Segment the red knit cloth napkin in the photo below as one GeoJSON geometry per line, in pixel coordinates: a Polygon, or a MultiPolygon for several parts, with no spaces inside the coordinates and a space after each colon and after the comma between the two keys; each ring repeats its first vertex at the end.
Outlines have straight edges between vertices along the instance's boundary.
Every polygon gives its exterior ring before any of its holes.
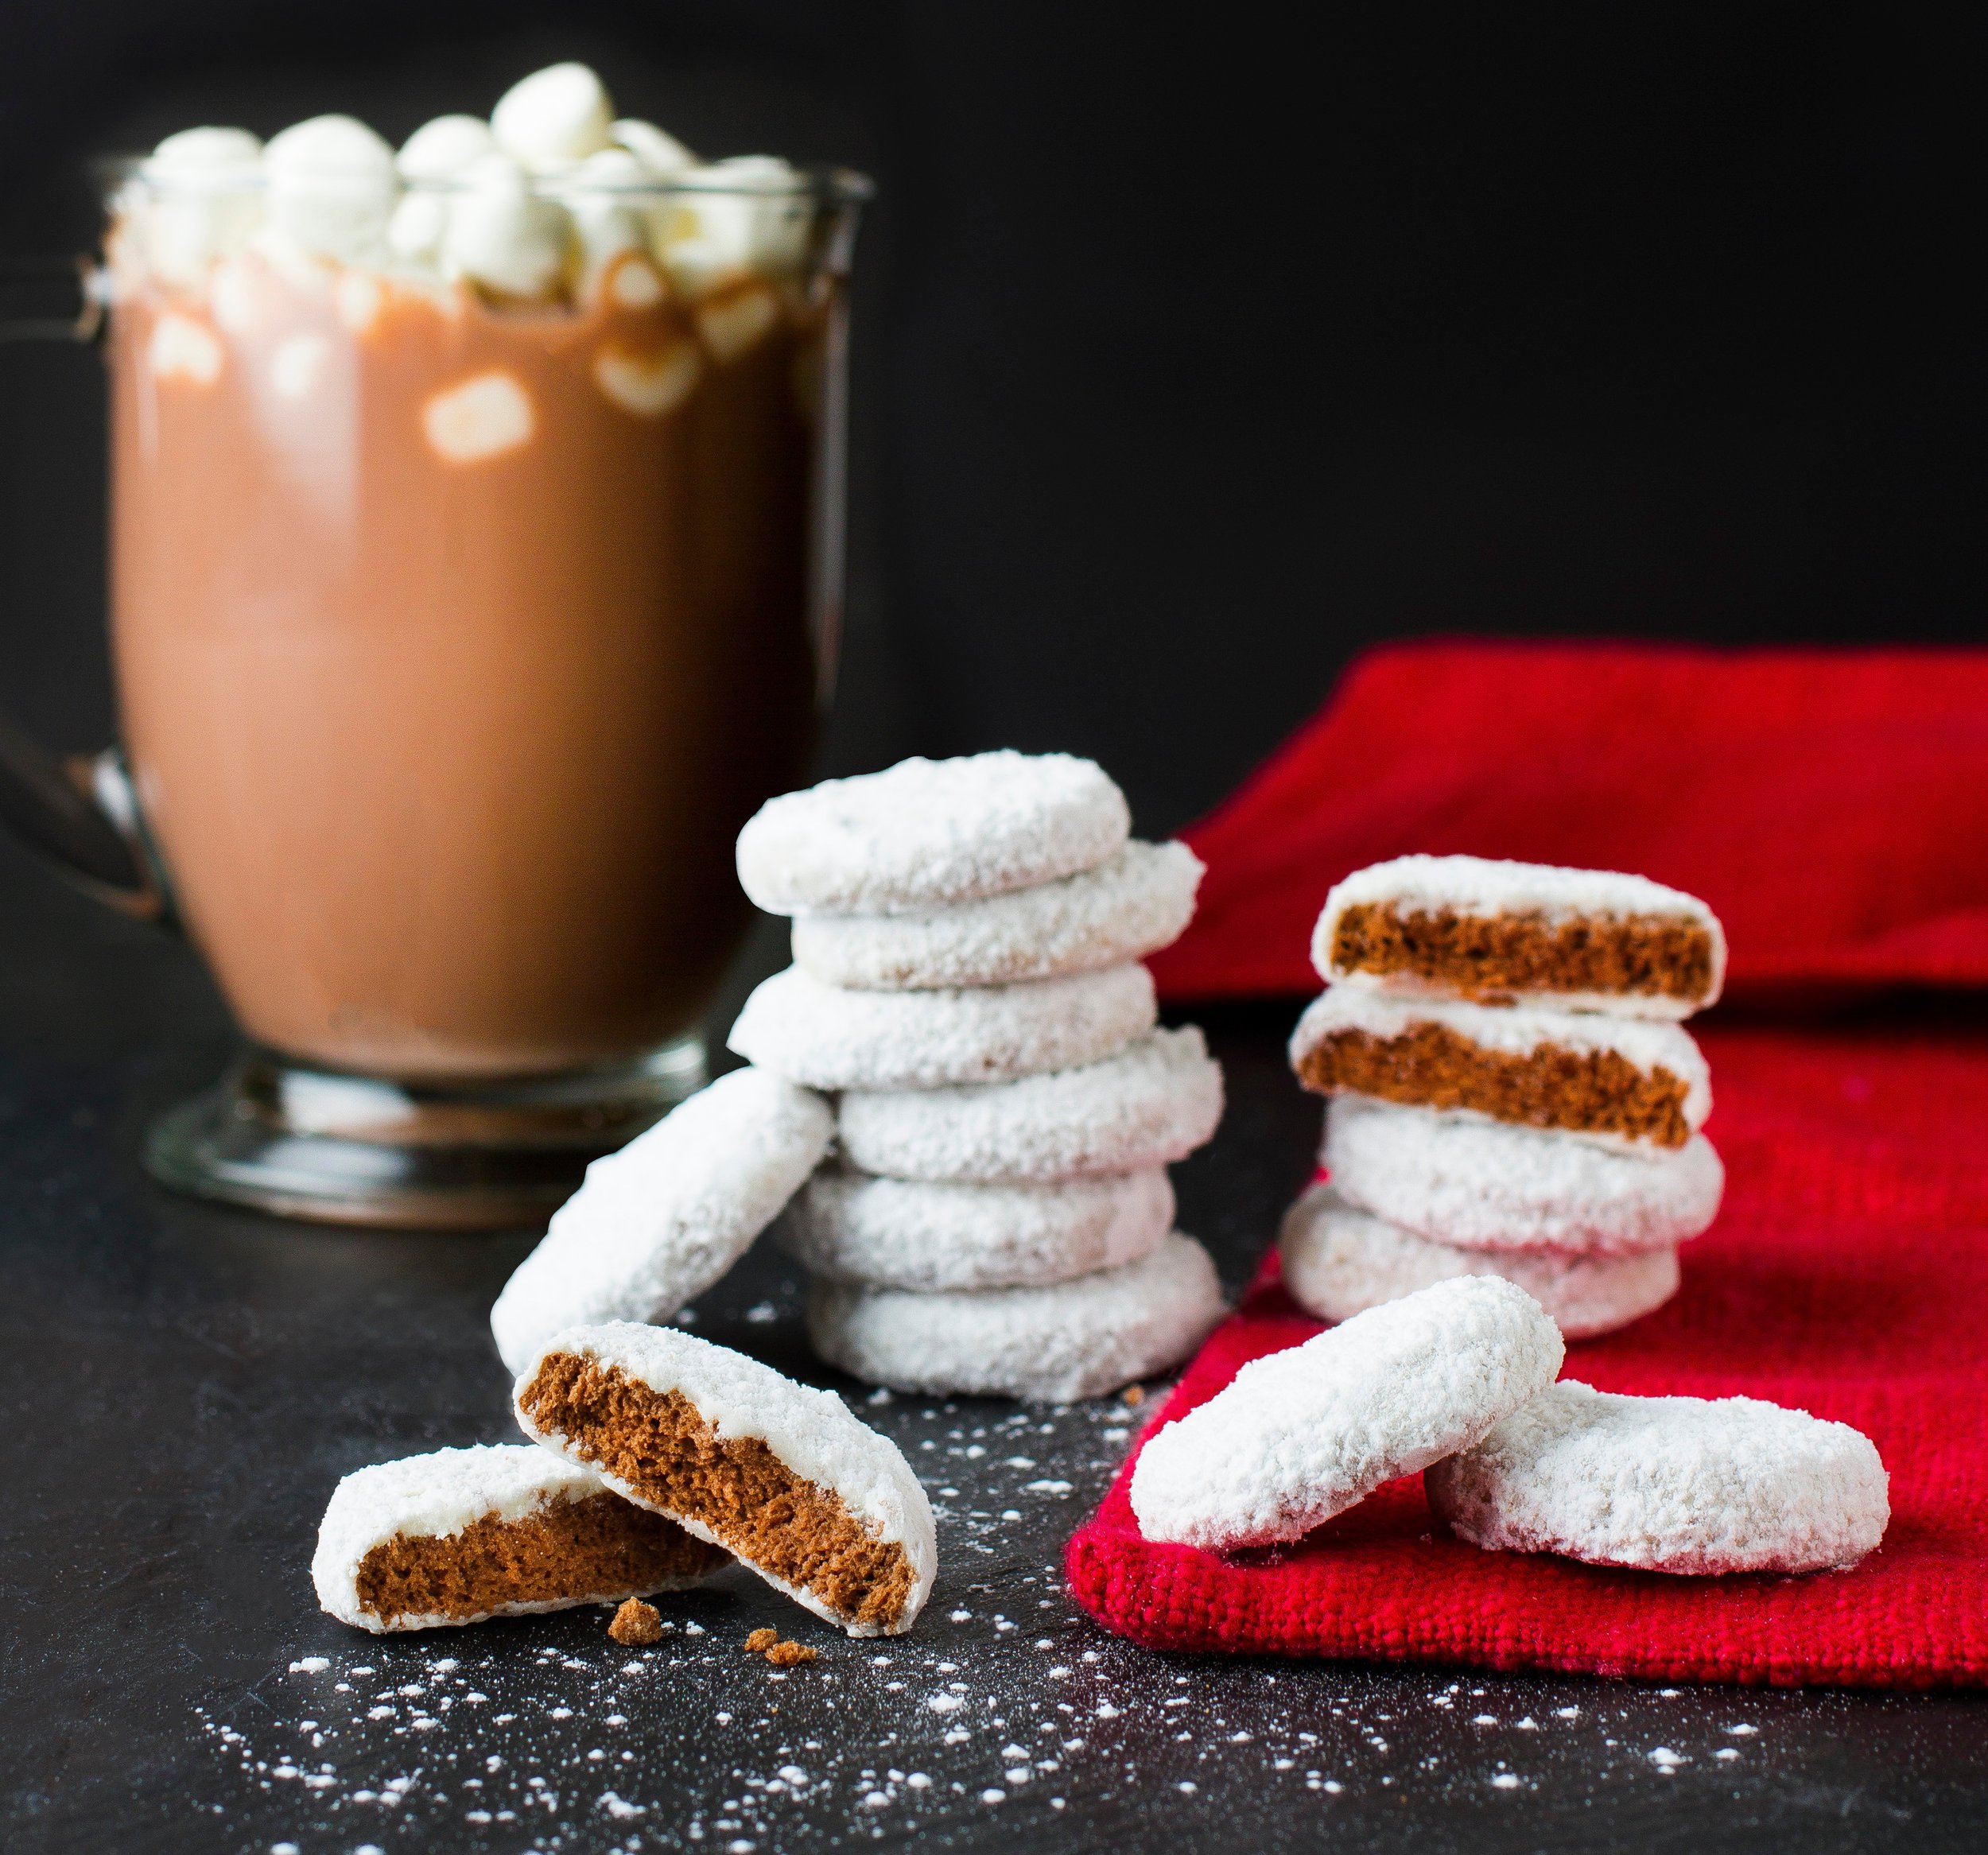
{"type": "Polygon", "coordinates": [[[1988,651],[1741,652],[1597,644],[1435,642],[1385,647],[1356,662],[1326,706],[1211,817],[1184,834],[1209,866],[1191,929],[1150,963],[1165,996],[1176,999],[1314,992],[1308,937],[1329,887],[1354,868],[1407,852],[1458,853],[1633,871],[1700,895],[1722,916],[1731,944],[1727,996],[1742,1000],[1800,988],[1895,984],[1988,987],[1988,651]]]}
{"type": "MultiPolygon", "coordinates": [[[[1105,1627],[1155,1647],[1408,1659],[1703,1680],[1920,1686],[1988,1684],[1988,1041],[1979,1015],[1923,1008],[1885,1026],[1695,1026],[1710,1061],[1716,1106],[1709,1131],[1729,1169],[1726,1201],[1714,1229],[1686,1248],[1679,1296],[1619,1336],[1571,1346],[1563,1374],[1617,1392],[1757,1395],[1850,1423],[1873,1438],[1891,1475],[1892,1523],[1881,1549],[1849,1573],[1685,1579],[1481,1550],[1454,1540],[1427,1511],[1419,1476],[1396,1481],[1294,1546],[1228,1557],[1143,1540],[1128,1506],[1127,1469],[1067,1550],[1072,1594],[1105,1627]]],[[[1307,943],[1327,887],[1357,866],[1409,851],[1466,852],[1643,872],[1705,896],[1725,918],[1732,945],[1730,995],[1764,996],[1804,986],[1988,985],[1988,653],[1716,653],[1613,646],[1463,645],[1406,646],[1365,659],[1318,718],[1189,839],[1210,866],[1197,927],[1155,967],[1171,997],[1316,991],[1307,943]]],[[[1214,1333],[1155,1421],[1163,1424],[1216,1394],[1244,1363],[1318,1332],[1278,1287],[1273,1256],[1241,1310],[1214,1333]]]]}

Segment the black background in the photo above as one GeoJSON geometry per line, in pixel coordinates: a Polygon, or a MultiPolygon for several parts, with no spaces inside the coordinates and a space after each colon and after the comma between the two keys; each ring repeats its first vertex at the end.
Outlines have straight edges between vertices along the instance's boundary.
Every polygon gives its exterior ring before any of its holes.
{"type": "MultiPolygon", "coordinates": [[[[883,189],[862,247],[853,623],[831,770],[1003,743],[1094,753],[1128,787],[1143,830],[1167,830],[1210,805],[1318,701],[1349,654],[1372,639],[1431,631],[1606,631],[1743,642],[1977,637],[1985,590],[1982,131],[1988,59],[1980,14],[1777,6],[1331,9],[811,0],[539,5],[251,0],[12,0],[0,14],[0,251],[72,249],[93,231],[87,157],[205,119],[274,130],[323,109],[360,113],[394,138],[441,109],[485,110],[516,75],[561,56],[595,61],[627,110],[654,116],[708,154],[763,149],[867,169],[883,189]]],[[[112,726],[101,638],[99,398],[88,356],[0,348],[0,698],[67,747],[99,744],[112,726]]]]}

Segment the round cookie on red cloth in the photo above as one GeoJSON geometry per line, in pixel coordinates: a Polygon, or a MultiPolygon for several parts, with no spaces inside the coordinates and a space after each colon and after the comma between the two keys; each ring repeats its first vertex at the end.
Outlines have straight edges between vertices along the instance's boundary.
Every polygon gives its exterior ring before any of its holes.
{"type": "Polygon", "coordinates": [[[1852,1427],[1753,1398],[1644,1397],[1605,1393],[1571,1380],[1555,1384],[1501,1422],[1472,1448],[1431,1468],[1424,1483],[1431,1508],[1461,1537],[1491,1550],[1555,1553],[1592,1563],[1685,1574],[1808,1571],[1853,1566],[1880,1544],[1889,1519],[1889,1478],[1873,1443],[1852,1427]]]}
{"type": "Polygon", "coordinates": [[[1310,1187],[1293,1205],[1283,1220],[1279,1238],[1283,1284],[1295,1302],[1322,1319],[1336,1322],[1446,1279],[1471,1275],[1494,1275],[1514,1283],[1540,1303],[1569,1341],[1590,1338],[1619,1329],[1664,1304],[1675,1294],[1681,1280],[1676,1248],[1648,1250],[1621,1256],[1477,1252],[1435,1242],[1351,1206],[1330,1184],[1310,1187]]]}
{"type": "Polygon", "coordinates": [[[1145,1538],[1221,1550],[1297,1539],[1386,1483],[1476,1443],[1500,1421],[1554,1380],[1565,1353],[1562,1336],[1549,1315],[1520,1288],[1498,1278],[1467,1277],[1447,1281],[1357,1315],[1302,1344],[1249,1362],[1217,1396],[1157,1431],[1144,1443],[1130,1481],[1130,1503],[1145,1538]]]}
{"type": "Polygon", "coordinates": [[[1342,1095],[1328,1104],[1320,1162],[1349,1202],[1434,1242],[1466,1249],[1619,1255],[1674,1248],[1703,1233],[1717,1215],[1724,1187],[1724,1167],[1708,1139],[1695,1134],[1680,1148],[1618,1147],[1467,1114],[1407,1107],[1357,1095],[1342,1095]]]}

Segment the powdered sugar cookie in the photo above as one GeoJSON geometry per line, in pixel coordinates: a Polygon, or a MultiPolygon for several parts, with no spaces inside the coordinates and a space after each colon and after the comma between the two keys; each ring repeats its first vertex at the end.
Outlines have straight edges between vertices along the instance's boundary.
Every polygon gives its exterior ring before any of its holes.
{"type": "Polygon", "coordinates": [[[968,1185],[902,1181],[833,1167],[817,1172],[775,1228],[780,1245],[817,1275],[843,1283],[923,1291],[1037,1286],[1118,1267],[1151,1252],[1171,1228],[1175,1205],[1171,1186],[1162,1168],[1041,1184],[968,1185]]]}
{"type": "Polygon", "coordinates": [[[865,989],[897,990],[1000,984],[1091,970],[1144,957],[1174,942],[1189,924],[1204,866],[1184,844],[1133,841],[1094,868],[1066,878],[925,914],[807,916],[795,920],[791,940],[794,964],[826,984],[865,989]]]}
{"type": "Polygon", "coordinates": [[[1709,1071],[1690,1034],[1675,1024],[1427,999],[1404,999],[1335,984],[1306,1009],[1290,1041],[1290,1060],[1304,1086],[1322,1093],[1355,1092],[1414,1106],[1477,1112],[1493,1120],[1650,1146],[1680,1147],[1702,1127],[1711,1106],[1709,1071]]]}
{"type": "Polygon", "coordinates": [[[729,1035],[730,1047],[749,1060],[799,1083],[830,1090],[918,1089],[1004,1081],[1098,1061],[1154,1026],[1157,1015],[1152,980],[1144,966],[1130,962],[1093,972],[999,987],[896,992],[853,991],[828,986],[792,966],[764,981],[752,992],[729,1035]]]}
{"type": "Polygon", "coordinates": [[[375,1632],[407,1631],[620,1600],[693,1584],[726,1562],[725,1554],[662,1517],[626,1502],[592,1473],[526,1445],[449,1449],[367,1467],[345,1476],[334,1492],[321,1523],[311,1574],[322,1608],[341,1620],[375,1632]]]}
{"type": "Polygon", "coordinates": [[[1889,1517],[1887,1473],[1871,1440],[1850,1426],[1751,1398],[1628,1397],[1565,1381],[1504,1420],[1472,1449],[1432,1468],[1424,1482],[1431,1508],[1461,1537],[1489,1549],[1556,1553],[1590,1562],[1680,1574],[1813,1570],[1851,1566],[1880,1544],[1889,1517]]]}
{"type": "Polygon", "coordinates": [[[1442,1283],[1355,1316],[1303,1344],[1246,1364],[1222,1392],[1149,1438],[1130,1482],[1130,1500],[1145,1537],[1220,1550],[1295,1539],[1382,1485],[1478,1442],[1501,1419],[1553,1380],[1565,1352],[1560,1331],[1538,1304],[1515,1285],[1497,1278],[1467,1277],[1442,1283]]]}
{"type": "Polygon", "coordinates": [[[728,1551],[814,1613],[860,1637],[908,1630],[930,1593],[937,1562],[933,1516],[920,1484],[895,1445],[855,1418],[835,1395],[802,1386],[749,1357],[674,1329],[619,1322],[569,1329],[557,1336],[517,1381],[514,1410],[527,1437],[594,1472],[618,1492],[728,1551]]]}
{"type": "Polygon", "coordinates": [[[580,1189],[553,1214],[546,1237],[512,1275],[491,1310],[491,1329],[505,1364],[515,1372],[561,1328],[610,1319],[666,1319],[726,1272],[821,1162],[833,1135],[833,1115],[824,1100],[763,1069],[745,1069],[720,1077],[625,1147],[589,1166],[580,1189]]]}
{"type": "Polygon", "coordinates": [[[1191,1239],[1175,1232],[1149,1255],[1124,1266],[1048,1286],[930,1294],[857,1288],[817,1279],[810,1290],[807,1314],[810,1337],[820,1356],[865,1381],[936,1395],[985,1395],[1058,1403],[1098,1395],[1177,1364],[1190,1354],[1221,1316],[1220,1285],[1205,1251],[1191,1239]]]}
{"type": "Polygon", "coordinates": [[[1045,1181],[1162,1165],[1183,1157],[1211,1138],[1222,1112],[1221,1077],[1197,1027],[1156,1030],[1100,1063],[1002,1085],[910,1092],[845,1093],[838,1106],[838,1135],[845,1158],[866,1171],[903,1178],[961,1182],[1045,1181]]]}
{"type": "Polygon", "coordinates": [[[1322,1319],[1336,1322],[1452,1278],[1493,1275],[1513,1283],[1540,1303],[1569,1341],[1588,1338],[1616,1330],[1660,1306],[1676,1292],[1681,1278],[1675,1247],[1618,1256],[1485,1253],[1434,1242],[1353,1207],[1329,1185],[1318,1185],[1303,1195],[1285,1215],[1279,1237],[1283,1281],[1294,1301],[1322,1319]]]}
{"type": "Polygon", "coordinates": [[[1722,925],[1703,901],[1636,875],[1471,857],[1408,856],[1358,871],[1332,889],[1314,931],[1311,957],[1326,980],[1409,995],[1441,995],[1659,1019],[1680,1019],[1716,1001],[1722,987],[1727,953],[1722,925]]]}
{"type": "Polygon", "coordinates": [[[1121,791],[1093,762],[1061,754],[1028,755],[1006,750],[948,760],[908,759],[883,772],[829,782],[769,801],[740,833],[736,861],[741,885],[757,906],[773,914],[918,914],[1057,879],[1097,866],[1128,840],[1130,815],[1121,791]]]}
{"type": "Polygon", "coordinates": [[[1321,1160],[1340,1192],[1353,1205],[1431,1240],[1462,1248],[1501,1252],[1546,1249],[1599,1255],[1670,1249],[1703,1233],[1717,1214],[1725,1182],[1722,1165],[1708,1139],[1695,1134],[1683,1147],[1619,1148],[1461,1113],[1438,1112],[1342,1094],[1328,1104],[1321,1160]]]}

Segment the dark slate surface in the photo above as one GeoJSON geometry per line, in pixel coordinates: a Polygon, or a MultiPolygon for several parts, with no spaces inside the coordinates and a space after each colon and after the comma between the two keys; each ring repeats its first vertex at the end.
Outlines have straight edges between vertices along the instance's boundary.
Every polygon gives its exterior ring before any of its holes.
{"type": "MultiPolygon", "coordinates": [[[[1858,1849],[1979,1847],[1988,1783],[1988,1713],[1972,1698],[1779,1693],[1152,1655],[1097,1632],[1060,1591],[1061,1546],[1120,1459],[1140,1412],[1117,1400],[1043,1413],[991,1402],[880,1401],[813,1368],[799,1337],[793,1271],[759,1253],[697,1308],[697,1330],[838,1388],[907,1449],[940,1513],[941,1581],[926,1618],[907,1640],[848,1643],[737,1571],[662,1606],[672,1628],[652,1652],[617,1648],[597,1610],[384,1641],[351,1632],[316,1611],[305,1571],[318,1514],[341,1472],[398,1453],[507,1436],[506,1385],[483,1324],[489,1300],[529,1239],[356,1236],[290,1227],[172,1200],[146,1183],[134,1158],[145,1116],[211,1076],[226,1049],[225,1024],[185,949],[103,918],[0,849],[0,1299],[7,1431],[0,1568],[7,1647],[0,1659],[0,1842],[10,1850],[798,1849],[842,1847],[1532,1849],[1589,1848],[1858,1849]],[[740,1648],[762,1623],[818,1647],[821,1659],[782,1677],[740,1648]]],[[[1180,1171],[1184,1226],[1207,1239],[1237,1286],[1307,1168],[1317,1116],[1281,1069],[1282,1010],[1210,1018],[1233,1100],[1221,1139],[1180,1171]]]]}

